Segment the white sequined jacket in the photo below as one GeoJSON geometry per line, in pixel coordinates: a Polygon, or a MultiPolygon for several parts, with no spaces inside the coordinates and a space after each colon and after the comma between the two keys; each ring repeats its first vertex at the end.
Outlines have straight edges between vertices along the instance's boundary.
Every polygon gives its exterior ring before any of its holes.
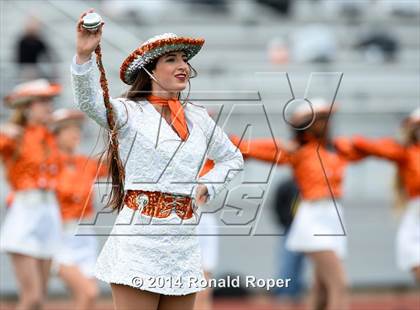
{"type": "MultiPolygon", "coordinates": [[[[211,201],[243,167],[243,158],[241,153],[231,142],[227,136],[208,114],[204,107],[190,103],[184,104],[184,110],[190,134],[186,141],[182,141],[151,103],[145,100],[136,102],[123,98],[111,99],[117,126],[121,127],[118,134],[120,156],[125,165],[125,189],[156,191],[194,196],[194,187],[199,183],[204,183],[208,188],[211,201]],[[198,178],[198,173],[205,158],[214,159],[215,167],[203,177],[198,178]]],[[[100,88],[97,69],[92,59],[82,65],[76,64],[74,57],[71,67],[73,89],[75,101],[79,109],[84,112],[101,126],[107,128],[106,111],[103,102],[102,92],[100,88]]]]}

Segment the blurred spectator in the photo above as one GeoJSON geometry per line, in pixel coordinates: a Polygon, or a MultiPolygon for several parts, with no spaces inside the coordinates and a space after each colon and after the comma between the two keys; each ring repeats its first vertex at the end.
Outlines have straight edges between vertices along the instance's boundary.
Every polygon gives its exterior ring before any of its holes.
{"type": "Polygon", "coordinates": [[[330,9],[334,10],[336,14],[340,14],[343,17],[347,18],[351,20],[360,17],[363,13],[363,12],[367,10],[371,4],[369,1],[351,0],[332,1],[328,0],[323,0],[323,6],[330,9]]]}
{"type": "Polygon", "coordinates": [[[139,3],[135,1],[130,1],[130,3],[124,3],[127,1],[104,0],[101,7],[105,14],[111,18],[119,21],[124,19],[128,22],[132,22],[136,24],[140,24],[144,21],[141,13],[141,9],[139,3]]]}
{"type": "Polygon", "coordinates": [[[409,17],[411,18],[416,17],[420,15],[420,2],[418,1],[398,1],[380,0],[382,1],[378,1],[378,4],[382,6],[385,10],[392,14],[403,17],[409,17]]]}
{"type": "Polygon", "coordinates": [[[179,5],[172,0],[146,1],[118,0],[103,0],[101,7],[105,14],[113,19],[127,23],[133,23],[137,25],[141,25],[159,22],[165,18],[165,13],[171,12],[174,13],[179,5]]]}
{"type": "Polygon", "coordinates": [[[365,57],[368,62],[377,63],[381,63],[395,61],[399,50],[399,45],[397,39],[391,34],[386,32],[380,31],[371,31],[365,35],[357,42],[356,47],[363,52],[365,57]]]}
{"type": "Polygon", "coordinates": [[[316,24],[306,26],[300,29],[291,36],[291,57],[294,61],[302,63],[307,62],[320,62],[325,63],[334,61],[336,59],[337,49],[337,43],[334,34],[330,28],[324,25],[316,24]]]}
{"type": "Polygon", "coordinates": [[[206,7],[207,9],[211,9],[214,13],[227,13],[228,11],[228,6],[226,0],[187,0],[187,2],[189,2],[193,5],[200,5],[206,7]]]}
{"type": "Polygon", "coordinates": [[[274,202],[274,210],[279,223],[284,229],[284,234],[281,238],[278,260],[280,262],[279,279],[285,279],[290,278],[291,280],[288,287],[279,288],[274,292],[277,296],[290,299],[297,303],[304,293],[305,286],[303,282],[303,276],[305,260],[305,257],[303,253],[290,251],[285,247],[285,242],[291,226],[296,209],[299,203],[299,190],[293,178],[290,178],[280,183],[277,189],[274,202]]]}
{"type": "Polygon", "coordinates": [[[273,9],[275,12],[284,16],[289,16],[290,14],[292,1],[288,0],[257,0],[258,3],[265,5],[273,9]]]}
{"type": "Polygon", "coordinates": [[[289,53],[288,48],[286,42],[282,38],[276,37],[269,42],[268,47],[268,55],[269,59],[272,64],[284,64],[288,63],[289,59],[289,53]]]}
{"type": "Polygon", "coordinates": [[[44,39],[41,32],[41,23],[35,16],[29,16],[23,34],[18,39],[16,43],[16,61],[19,66],[19,78],[25,80],[35,79],[41,77],[48,78],[52,78],[53,67],[48,68],[52,71],[49,74],[43,70],[40,63],[45,62],[51,63],[52,59],[52,50],[44,39]]]}

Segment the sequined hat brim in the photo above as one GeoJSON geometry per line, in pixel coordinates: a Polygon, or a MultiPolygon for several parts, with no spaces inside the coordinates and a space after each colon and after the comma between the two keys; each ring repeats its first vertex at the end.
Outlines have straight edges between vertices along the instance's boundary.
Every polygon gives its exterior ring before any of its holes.
{"type": "Polygon", "coordinates": [[[184,51],[188,60],[194,57],[200,50],[204,43],[204,39],[196,39],[180,37],[176,38],[172,38],[159,40],[146,45],[137,49],[127,57],[121,66],[120,73],[120,77],[123,82],[129,85],[133,84],[141,68],[146,65],[157,59],[166,53],[178,51],[184,51]]]}

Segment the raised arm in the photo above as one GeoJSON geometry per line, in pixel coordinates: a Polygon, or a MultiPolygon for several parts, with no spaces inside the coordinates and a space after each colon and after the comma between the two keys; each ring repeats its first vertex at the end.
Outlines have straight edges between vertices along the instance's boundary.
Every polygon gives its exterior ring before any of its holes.
{"type": "Polygon", "coordinates": [[[260,139],[246,140],[241,140],[239,137],[231,135],[230,138],[234,145],[238,147],[245,158],[251,158],[260,160],[271,163],[282,164],[286,164],[290,162],[290,153],[283,147],[279,141],[267,138],[260,139]]]}
{"type": "Polygon", "coordinates": [[[398,162],[403,161],[405,157],[405,148],[400,144],[391,138],[369,139],[359,136],[355,136],[352,140],[355,149],[364,153],[367,155],[371,155],[379,157],[385,159],[398,162]]]}
{"type": "MultiPolygon", "coordinates": [[[[84,112],[101,126],[107,128],[108,126],[102,91],[99,85],[99,76],[96,67],[94,63],[92,54],[100,42],[102,34],[102,24],[98,31],[92,32],[87,30],[82,27],[82,18],[89,12],[85,12],[80,17],[77,27],[76,53],[71,65],[71,74],[73,91],[76,104],[80,110],[84,112]]],[[[110,99],[114,114],[114,118],[118,127],[123,127],[127,120],[128,115],[124,100],[110,99]]]]}
{"type": "Polygon", "coordinates": [[[348,161],[355,162],[363,159],[367,157],[370,154],[368,154],[362,150],[356,148],[352,140],[352,139],[344,137],[339,137],[335,139],[334,139],[333,143],[335,148],[337,151],[338,155],[348,161]]]}
{"type": "Polygon", "coordinates": [[[201,116],[202,124],[200,124],[206,136],[208,146],[207,153],[207,157],[214,162],[213,168],[204,175],[198,179],[198,183],[204,183],[207,187],[209,196],[209,200],[213,199],[219,192],[226,188],[228,184],[237,174],[243,167],[243,158],[241,152],[232,143],[220,127],[216,125],[216,124],[204,108],[199,107],[201,116]]]}

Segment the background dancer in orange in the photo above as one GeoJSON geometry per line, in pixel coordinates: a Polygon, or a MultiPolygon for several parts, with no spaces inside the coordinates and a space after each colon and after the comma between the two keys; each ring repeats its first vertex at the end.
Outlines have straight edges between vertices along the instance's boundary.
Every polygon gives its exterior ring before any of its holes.
{"type": "MultiPolygon", "coordinates": [[[[53,126],[57,141],[63,166],[58,179],[57,195],[60,206],[63,223],[63,236],[60,248],[54,257],[53,262],[61,278],[73,294],[75,301],[74,309],[92,309],[98,293],[98,287],[94,275],[94,267],[97,257],[97,241],[93,229],[88,235],[77,235],[78,224],[80,220],[92,217],[94,212],[92,197],[92,188],[97,177],[105,177],[107,173],[106,166],[101,166],[98,161],[76,153],[81,140],[81,129],[85,114],[77,110],[61,109],[53,112],[53,126]]],[[[86,234],[86,226],[84,230],[86,234]]]]}
{"type": "Polygon", "coordinates": [[[58,205],[54,191],[57,184],[57,179],[60,169],[59,153],[54,135],[47,129],[52,107],[52,98],[60,93],[61,87],[40,79],[18,85],[5,99],[6,106],[16,110],[10,122],[2,125],[0,135],[0,153],[6,172],[8,182],[15,195],[2,226],[0,240],[0,249],[10,254],[19,287],[19,309],[39,309],[42,305],[47,292],[47,286],[52,255],[56,252],[60,239],[61,223],[58,205]]]}
{"type": "Polygon", "coordinates": [[[372,139],[367,139],[359,136],[354,139],[354,144],[357,149],[371,155],[392,161],[397,167],[397,191],[398,197],[397,206],[406,208],[400,225],[398,230],[396,242],[396,256],[398,267],[403,270],[412,272],[417,282],[420,282],[420,108],[416,108],[402,123],[403,139],[401,143],[392,138],[372,139]]]}
{"type": "Polygon", "coordinates": [[[258,139],[247,141],[242,141],[237,137],[231,137],[232,141],[239,147],[245,158],[253,158],[279,164],[288,164],[292,168],[295,180],[299,188],[302,200],[289,232],[286,245],[290,251],[303,252],[310,258],[314,265],[314,283],[311,304],[311,309],[324,309],[333,310],[347,308],[347,279],[342,260],[346,253],[346,239],[344,227],[342,223],[342,212],[339,200],[343,195],[342,186],[345,169],[348,163],[363,158],[362,154],[356,151],[349,140],[342,138],[331,140],[328,122],[331,107],[323,99],[312,100],[312,110],[308,104],[302,104],[298,106],[292,116],[291,122],[294,127],[295,141],[290,145],[286,147],[270,139],[258,139]]]}

